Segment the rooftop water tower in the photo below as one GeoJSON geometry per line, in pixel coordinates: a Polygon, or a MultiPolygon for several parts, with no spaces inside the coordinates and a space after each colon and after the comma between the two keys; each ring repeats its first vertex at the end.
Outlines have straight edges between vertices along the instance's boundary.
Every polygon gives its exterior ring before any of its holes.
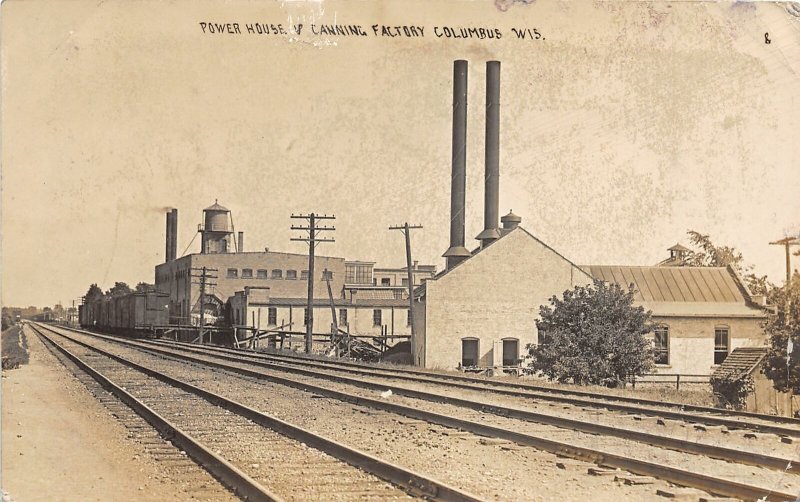
{"type": "Polygon", "coordinates": [[[204,224],[198,226],[198,230],[201,234],[201,254],[228,253],[233,239],[233,232],[230,227],[230,211],[226,208],[218,204],[216,200],[213,205],[203,210],[204,216],[204,224]]]}

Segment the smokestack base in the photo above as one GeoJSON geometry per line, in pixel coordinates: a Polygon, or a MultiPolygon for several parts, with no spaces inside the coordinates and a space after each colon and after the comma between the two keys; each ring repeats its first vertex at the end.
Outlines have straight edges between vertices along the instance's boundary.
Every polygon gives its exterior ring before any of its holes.
{"type": "Polygon", "coordinates": [[[497,228],[487,228],[480,233],[476,238],[476,239],[481,241],[481,245],[484,246],[497,239],[501,236],[500,230],[497,228]]]}

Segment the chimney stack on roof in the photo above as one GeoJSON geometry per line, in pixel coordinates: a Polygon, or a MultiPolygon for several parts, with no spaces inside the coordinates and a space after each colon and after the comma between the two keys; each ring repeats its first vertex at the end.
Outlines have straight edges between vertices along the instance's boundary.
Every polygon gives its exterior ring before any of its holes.
{"type": "Polygon", "coordinates": [[[481,241],[482,248],[500,237],[498,220],[499,216],[499,146],[500,112],[500,61],[487,61],[486,66],[486,92],[485,145],[485,189],[484,212],[484,230],[475,238],[481,241]]]}
{"type": "Polygon", "coordinates": [[[467,102],[467,75],[468,63],[464,60],[456,60],[454,64],[453,89],[453,116],[452,149],[451,203],[450,226],[450,247],[443,255],[446,259],[446,269],[451,268],[470,256],[470,252],[464,247],[465,239],[466,156],[467,102]]]}
{"type": "Polygon", "coordinates": [[[177,257],[177,209],[173,209],[166,213],[166,252],[165,261],[167,262],[174,261],[177,257]]]}

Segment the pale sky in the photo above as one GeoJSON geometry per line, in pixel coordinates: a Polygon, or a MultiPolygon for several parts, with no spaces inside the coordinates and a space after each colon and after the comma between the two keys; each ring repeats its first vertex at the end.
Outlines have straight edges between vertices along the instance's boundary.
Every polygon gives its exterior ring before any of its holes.
{"type": "Polygon", "coordinates": [[[784,250],[767,242],[800,233],[800,16],[784,3],[539,2],[512,5],[503,13],[490,2],[466,1],[405,2],[155,2],[9,1],[2,5],[2,305],[50,305],[79,298],[94,281],[105,290],[115,282],[154,282],[154,266],[164,259],[165,208],[179,208],[179,254],[195,235],[202,209],[216,200],[232,210],[236,230],[244,230],[246,249],[305,252],[303,244],[289,241],[290,212],[335,213],[336,243],[320,245],[317,253],[401,267],[405,259],[402,235],[386,227],[407,221],[425,226],[413,234],[414,259],[443,267],[442,253],[448,248],[453,59],[469,59],[467,246],[483,228],[484,77],[486,60],[502,61],[500,215],[513,209],[528,230],[577,264],[652,265],[666,257],[666,247],[686,240],[687,228],[711,234],[715,242],[736,247],[760,273],[780,284],[784,275],[784,250]],[[502,39],[437,38],[434,27],[499,29],[502,39]],[[244,23],[305,24],[300,36],[247,34],[244,23]],[[310,24],[361,25],[366,37],[318,36],[310,32],[310,24]],[[374,36],[372,25],[424,27],[423,38],[374,36]],[[200,22],[240,23],[241,35],[204,34],[200,22]],[[517,40],[510,28],[537,28],[542,40],[517,40]]]}

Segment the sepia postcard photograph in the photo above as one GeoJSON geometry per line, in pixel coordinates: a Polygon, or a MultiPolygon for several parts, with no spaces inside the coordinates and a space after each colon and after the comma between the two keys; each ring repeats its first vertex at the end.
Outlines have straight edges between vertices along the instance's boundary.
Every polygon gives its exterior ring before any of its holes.
{"type": "Polygon", "coordinates": [[[2,363],[0,462],[2,501],[639,501],[800,501],[800,3],[767,1],[509,0],[4,0],[0,6],[0,279],[2,363]]]}

